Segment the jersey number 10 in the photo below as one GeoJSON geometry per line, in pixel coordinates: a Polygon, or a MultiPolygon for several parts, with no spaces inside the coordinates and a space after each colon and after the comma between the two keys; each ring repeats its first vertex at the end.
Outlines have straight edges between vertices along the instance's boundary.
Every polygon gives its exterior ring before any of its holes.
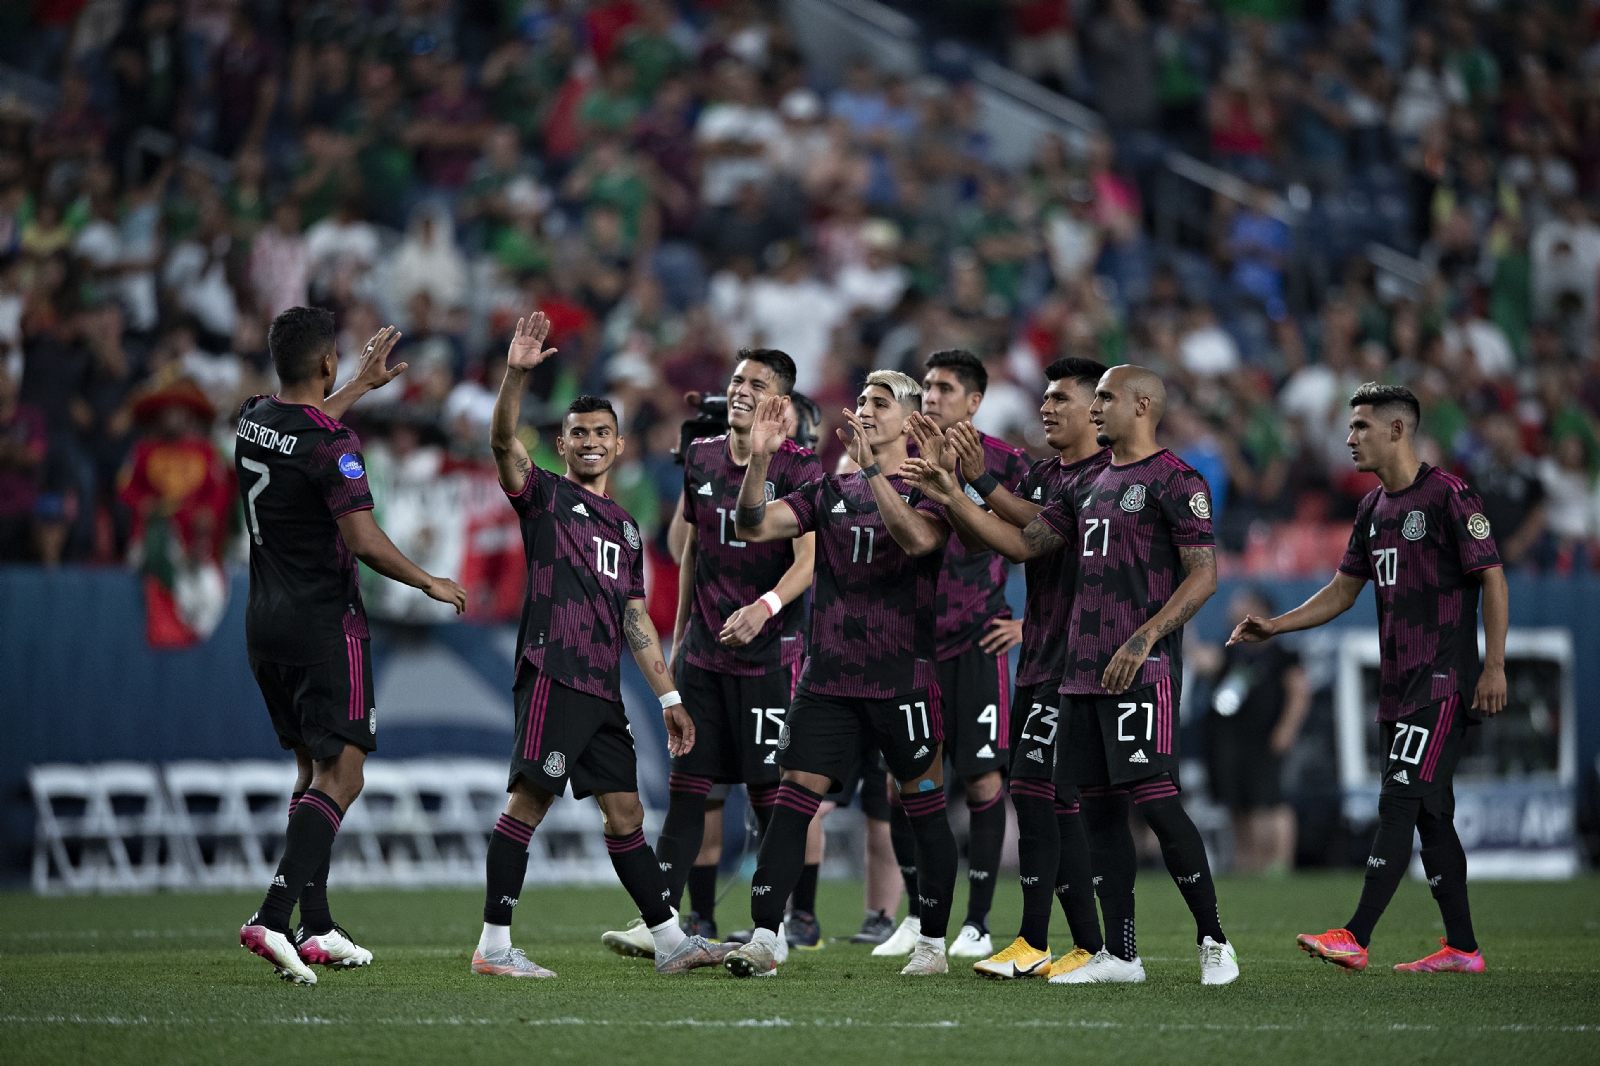
{"type": "Polygon", "coordinates": [[[592,537],[597,552],[596,565],[596,570],[608,578],[617,578],[619,573],[620,551],[620,545],[614,542],[606,541],[599,537],[592,537]]]}

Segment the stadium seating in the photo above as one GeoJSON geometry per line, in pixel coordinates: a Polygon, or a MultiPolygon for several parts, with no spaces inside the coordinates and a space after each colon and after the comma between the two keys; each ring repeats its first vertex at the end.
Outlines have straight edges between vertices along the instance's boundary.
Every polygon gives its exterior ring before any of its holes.
{"type": "Polygon", "coordinates": [[[155,767],[132,762],[108,762],[90,765],[48,764],[30,767],[29,782],[38,818],[33,874],[35,891],[145,891],[187,883],[187,866],[173,847],[167,795],[155,767]]]}

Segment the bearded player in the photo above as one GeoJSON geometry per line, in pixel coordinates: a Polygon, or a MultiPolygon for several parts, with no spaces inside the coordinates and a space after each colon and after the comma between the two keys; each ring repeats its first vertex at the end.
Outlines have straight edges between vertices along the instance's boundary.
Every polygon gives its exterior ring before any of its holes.
{"type": "Polygon", "coordinates": [[[527,561],[529,591],[520,622],[514,698],[516,731],[506,807],[491,836],[486,858],[487,887],[483,930],[471,964],[474,973],[525,978],[555,977],[511,944],[510,927],[526,871],[530,839],[554,800],[571,785],[575,799],[594,794],[603,814],[605,843],[618,877],[637,905],[654,946],[656,971],[669,975],[720,962],[725,949],[678,928],[665,877],[643,835],[633,739],[620,696],[620,653],[624,638],[661,705],[672,756],[686,755],[695,745],[695,727],[674,685],[646,607],[641,534],[628,513],[607,495],[608,474],[625,447],[609,401],[581,396],[570,405],[555,445],[567,468],[562,477],[535,467],[515,433],[526,374],[556,352],[542,347],[550,325],[543,312],[517,323],[493,416],[490,438],[502,486],[519,516],[527,561]]]}
{"type": "Polygon", "coordinates": [[[906,417],[917,410],[922,390],[912,378],[894,371],[869,373],[856,410],[843,412],[847,428],[839,431],[859,471],[825,476],[770,504],[761,489],[771,457],[782,446],[784,397],[763,400],[752,433],[752,457],[738,504],[737,535],[747,541],[789,540],[816,531],[816,558],[807,659],[778,747],[782,782],[752,883],[753,939],[727,957],[726,966],[736,977],[767,976],[777,972],[778,932],[785,902],[798,881],[805,859],[807,827],[825,796],[850,776],[869,744],[880,749],[916,835],[923,931],[902,974],[947,973],[945,938],[958,859],[944,804],[942,754],[943,729],[935,667],[935,596],[949,530],[941,508],[900,477],[906,458],[906,417]]]}
{"type": "Polygon", "coordinates": [[[1446,929],[1440,951],[1394,968],[1406,972],[1484,972],[1485,962],[1473,931],[1466,882],[1467,858],[1454,826],[1453,776],[1469,726],[1504,709],[1507,690],[1504,661],[1509,609],[1508,587],[1481,498],[1461,480],[1419,460],[1414,443],[1421,416],[1419,401],[1405,388],[1366,383],[1353,394],[1348,444],[1357,469],[1377,474],[1381,484],[1360,503],[1346,554],[1331,582],[1302,605],[1270,620],[1248,615],[1235,629],[1228,643],[1264,641],[1277,634],[1320,626],[1351,608],[1367,580],[1375,582],[1381,649],[1378,719],[1385,756],[1376,833],[1358,906],[1345,927],[1296,938],[1307,953],[1348,969],[1365,969],[1372,933],[1411,861],[1413,832],[1420,838],[1422,863],[1446,929]],[[1478,603],[1482,591],[1486,657],[1480,664],[1477,647],[1478,603]]]}

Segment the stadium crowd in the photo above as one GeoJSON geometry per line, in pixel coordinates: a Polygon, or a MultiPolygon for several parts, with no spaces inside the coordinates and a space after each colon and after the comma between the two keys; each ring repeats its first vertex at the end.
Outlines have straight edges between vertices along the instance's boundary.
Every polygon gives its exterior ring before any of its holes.
{"type": "Polygon", "coordinates": [[[920,371],[928,351],[962,346],[982,355],[992,382],[977,426],[1043,454],[1036,412],[1045,364],[1066,354],[1146,364],[1165,376],[1174,399],[1162,431],[1211,484],[1220,540],[1235,570],[1328,572],[1372,476],[1354,473],[1344,443],[1347,396],[1367,379],[1407,385],[1424,401],[1423,456],[1478,487],[1508,565],[1567,570],[1600,566],[1600,352],[1600,6],[1546,4],[1132,0],[901,5],[1096,109],[1106,125],[1078,147],[1046,138],[1025,170],[1000,167],[959,62],[914,79],[886,75],[859,59],[836,86],[814,79],[777,4],[745,0],[34,0],[0,14],[0,60],[51,90],[0,98],[0,561],[118,563],[159,532],[192,559],[243,553],[231,467],[233,416],[243,398],[274,389],[264,325],[285,308],[310,302],[336,312],[346,375],[369,335],[394,322],[408,373],[350,414],[376,463],[419,479],[470,467],[492,473],[488,427],[510,325],[528,308],[548,313],[559,357],[533,377],[525,438],[537,460],[554,463],[547,428],[578,392],[606,393],[623,411],[629,448],[613,481],[625,506],[659,541],[683,483],[672,456],[692,391],[720,392],[737,349],[759,344],[787,350],[826,418],[824,461],[838,458],[831,427],[874,367],[920,371]],[[1236,199],[1172,180],[1162,160],[1176,148],[1248,183],[1236,199]],[[1397,285],[1364,254],[1369,237],[1420,260],[1427,280],[1397,285]],[[1164,197],[1191,206],[1181,227],[1156,225],[1164,197]]]}

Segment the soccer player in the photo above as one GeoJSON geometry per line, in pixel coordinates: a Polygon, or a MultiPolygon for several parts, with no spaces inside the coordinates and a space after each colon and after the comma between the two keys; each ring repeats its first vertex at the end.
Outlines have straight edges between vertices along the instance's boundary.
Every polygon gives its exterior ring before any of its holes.
{"type": "Polygon", "coordinates": [[[908,415],[916,411],[922,390],[912,378],[892,370],[869,373],[854,412],[845,411],[847,453],[862,468],[849,475],[830,474],[769,505],[760,487],[771,458],[782,444],[785,397],[763,400],[752,433],[752,461],[738,503],[736,527],[740,540],[789,540],[814,530],[818,535],[807,661],[778,745],[782,780],[751,888],[754,937],[726,958],[726,967],[736,976],[765,976],[777,972],[777,931],[785,901],[801,875],[808,825],[826,794],[853,773],[864,749],[875,741],[895,781],[916,838],[923,931],[902,974],[947,973],[945,938],[958,860],[945,809],[942,757],[943,728],[935,666],[935,607],[937,583],[949,530],[940,507],[902,479],[908,415]]]}
{"type": "MultiPolygon", "coordinates": [[[[1088,848],[1075,788],[1053,784],[1062,703],[1059,692],[1076,570],[1076,553],[1069,544],[1056,551],[1025,560],[1027,589],[1010,740],[1009,789],[1018,820],[1020,878],[1024,897],[1023,920],[1016,940],[1005,949],[973,965],[979,974],[1000,979],[1060,975],[1083,964],[1104,947],[1096,912],[1088,848]],[[1073,936],[1075,948],[1052,962],[1048,942],[1052,893],[1059,899],[1073,936]]],[[[1068,357],[1046,367],[1047,386],[1040,411],[1048,442],[1058,455],[1034,463],[1016,496],[988,474],[978,432],[967,422],[946,431],[946,445],[960,456],[962,474],[982,494],[992,516],[960,493],[950,495],[946,515],[957,530],[983,541],[984,523],[999,518],[1012,526],[1004,542],[1013,551],[1021,544],[1020,533],[1049,502],[1100,472],[1109,461],[1109,451],[1097,443],[1098,430],[1089,415],[1097,384],[1107,368],[1098,362],[1068,357]]]]}
{"type": "Polygon", "coordinates": [[[251,549],[246,631],[250,663],[283,748],[294,750],[298,770],[283,855],[261,908],[240,930],[241,945],[270,961],[282,978],[311,986],[318,980],[309,963],[351,968],[371,962],[371,952],[355,944],[330,916],[326,889],[332,847],[342,817],[362,789],[364,759],[377,745],[368,633],[355,561],[463,611],[467,594],[452,580],[428,575],[403,555],[376,524],[359,439],[337,420],[359,396],[392,380],[406,367],[384,368],[398,335],[391,327],[377,333],[365,348],[357,377],[334,395],[337,361],[335,319],[327,310],[297,307],[279,314],[269,328],[268,345],[280,383],[279,395],[252,397],[242,405],[237,426],[236,468],[251,549]],[[301,926],[291,938],[289,921],[298,902],[301,926]]]}
{"type": "Polygon", "coordinates": [[[517,322],[493,416],[490,439],[502,485],[519,516],[527,560],[529,593],[522,614],[514,695],[516,735],[505,810],[491,835],[486,858],[487,887],[483,930],[471,964],[474,973],[530,978],[554,977],[511,944],[510,927],[525,876],[530,838],[553,802],[571,784],[574,797],[595,796],[604,817],[605,842],[618,877],[635,902],[654,943],[656,971],[670,975],[719,962],[724,950],[680,929],[671,908],[667,881],[644,837],[633,741],[620,696],[620,653],[624,637],[648,683],[659,698],[672,756],[687,754],[695,744],[695,728],[670,675],[646,607],[641,533],[627,513],[606,494],[609,473],[624,447],[613,407],[604,399],[581,396],[570,405],[556,443],[566,468],[562,477],[534,467],[515,432],[526,375],[556,351],[542,348],[550,326],[543,312],[517,322]]]}
{"type": "Polygon", "coordinates": [[[1422,862],[1446,929],[1440,951],[1394,968],[1406,972],[1484,972],[1486,962],[1474,936],[1466,885],[1467,859],[1453,824],[1453,776],[1470,723],[1504,709],[1507,689],[1503,665],[1510,599],[1495,541],[1480,498],[1462,480],[1420,461],[1413,446],[1421,415],[1419,401],[1405,388],[1366,383],[1353,394],[1348,443],[1357,469],[1376,473],[1381,483],[1360,503],[1346,553],[1332,581],[1298,608],[1268,620],[1248,614],[1236,627],[1228,643],[1264,641],[1277,634],[1320,626],[1352,607],[1367,579],[1375,581],[1381,650],[1378,720],[1386,754],[1379,803],[1379,821],[1357,910],[1344,927],[1296,938],[1304,951],[1348,969],[1365,969],[1372,932],[1410,863],[1413,831],[1420,837],[1422,862]],[[1481,665],[1477,650],[1478,602],[1481,588],[1487,655],[1481,665]]]}
{"type": "MultiPolygon", "coordinates": [[[[1049,504],[1021,532],[1022,543],[1008,549],[1027,559],[1073,545],[1077,566],[1061,688],[1066,703],[1054,779],[1059,786],[1078,786],[1108,944],[1085,964],[1051,978],[1052,983],[1138,982],[1145,976],[1135,948],[1133,895],[1136,861],[1127,823],[1127,797],[1132,797],[1159,840],[1166,865],[1195,918],[1202,984],[1227,984],[1239,976],[1236,956],[1219,923],[1215,891],[1203,843],[1179,798],[1177,728],[1183,626],[1216,590],[1216,568],[1207,484],[1197,472],[1154,441],[1166,402],[1161,378],[1141,366],[1111,368],[1099,381],[1090,415],[1098,429],[1096,442],[1111,449],[1110,464],[1049,504]]],[[[919,476],[932,476],[931,463],[918,468],[919,476]]]]}
{"type": "MultiPolygon", "coordinates": [[[[995,890],[1006,826],[1002,772],[1009,762],[1009,648],[1021,642],[1023,622],[1011,619],[1004,593],[1010,567],[1004,558],[991,550],[970,551],[953,532],[946,548],[937,599],[936,647],[937,669],[946,734],[945,743],[955,774],[962,779],[970,821],[968,861],[969,897],[965,919],[948,952],[952,958],[985,958],[993,953],[987,921],[995,890]]],[[[971,418],[980,408],[987,385],[987,370],[973,353],[953,349],[933,353],[926,362],[921,414],[942,431],[971,418]]],[[[876,956],[910,953],[920,926],[914,858],[915,841],[903,810],[896,805],[891,811],[891,832],[909,896],[908,915],[894,936],[873,950],[876,956]]],[[[1019,488],[1028,470],[1026,455],[997,439],[979,434],[987,478],[1011,491],[1019,488]]]]}
{"type": "MultiPolygon", "coordinates": [[[[788,354],[772,349],[742,350],[727,387],[728,434],[693,441],[685,457],[682,514],[688,528],[680,563],[680,594],[673,642],[676,680],[696,729],[693,750],[673,758],[669,786],[669,809],[655,849],[675,908],[689,878],[710,880],[711,892],[698,884],[695,895],[714,898],[716,864],[695,865],[706,829],[706,798],[716,784],[745,783],[753,810],[764,833],[778,786],[777,744],[803,656],[801,598],[811,583],[814,533],[790,540],[750,544],[734,535],[735,508],[751,456],[751,428],[757,403],[771,395],[789,396],[797,370],[788,354]]],[[[781,497],[822,475],[820,460],[785,437],[767,468],[763,487],[766,499],[781,497]]],[[[606,944],[623,955],[653,951],[648,933],[638,921],[626,932],[606,934],[606,944]]],[[[711,938],[717,932],[709,912],[687,916],[686,926],[711,938]]]]}

